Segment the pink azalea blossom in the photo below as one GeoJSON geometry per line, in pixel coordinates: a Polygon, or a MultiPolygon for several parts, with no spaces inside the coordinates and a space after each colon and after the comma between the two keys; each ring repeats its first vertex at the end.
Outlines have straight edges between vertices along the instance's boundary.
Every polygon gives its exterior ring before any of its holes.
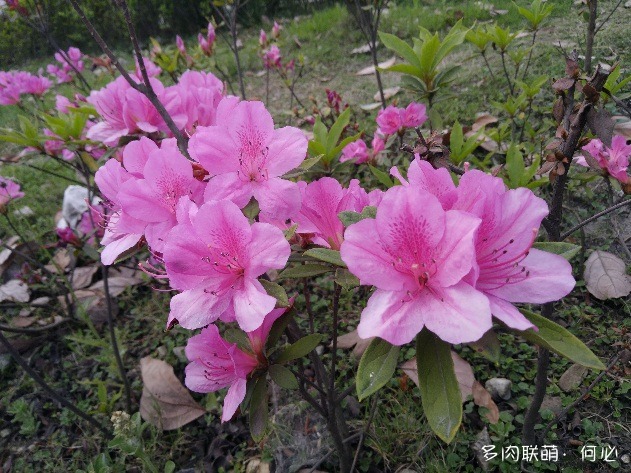
{"type": "Polygon", "coordinates": [[[229,343],[220,336],[218,329],[215,325],[210,325],[198,335],[191,337],[188,341],[185,351],[186,355],[190,362],[185,369],[185,384],[190,390],[202,393],[213,392],[225,388],[229,388],[224,400],[222,422],[226,422],[233,417],[246,394],[247,377],[259,364],[256,357],[239,349],[236,343],[229,343]]]}
{"type": "Polygon", "coordinates": [[[369,194],[359,186],[359,181],[355,179],[351,181],[349,188],[343,189],[340,183],[335,178],[325,177],[308,184],[304,182],[299,183],[302,196],[302,206],[299,213],[292,220],[298,224],[297,233],[304,235],[310,235],[310,239],[317,245],[339,250],[343,241],[344,227],[338,216],[340,212],[345,211],[361,212],[367,206],[377,206],[382,196],[382,191],[374,190],[369,194]]]}
{"type": "Polygon", "coordinates": [[[275,307],[276,299],[267,294],[257,278],[270,269],[282,269],[290,256],[290,247],[281,230],[269,224],[256,222],[251,227],[248,220],[234,203],[227,200],[207,202],[197,209],[195,205],[185,201],[178,208],[178,223],[168,235],[163,255],[167,273],[172,287],[183,292],[172,298],[168,326],[178,323],[185,328],[193,329],[203,327],[220,318],[227,322],[236,320],[243,331],[253,331],[260,327],[265,317],[275,307]]]}
{"type": "MultiPolygon", "coordinates": [[[[590,154],[598,163],[604,171],[615,179],[624,184],[630,181],[627,173],[627,169],[629,165],[629,160],[631,156],[631,145],[627,145],[627,139],[623,136],[618,135],[613,137],[611,147],[607,147],[598,139],[593,139],[585,146],[582,149],[590,154]]],[[[585,158],[581,156],[575,159],[576,163],[583,166],[590,167],[585,158]]]]}
{"type": "Polygon", "coordinates": [[[273,219],[285,219],[291,217],[300,207],[300,192],[297,184],[281,178],[287,172],[299,166],[306,156],[307,140],[303,132],[295,127],[274,128],[273,120],[263,103],[243,101],[235,105],[233,101],[224,99],[217,110],[216,125],[207,127],[199,127],[189,142],[189,152],[212,176],[206,189],[205,200],[230,199],[242,209],[253,197],[258,201],[261,212],[273,219]],[[224,102],[232,105],[224,107],[224,102]]]}
{"type": "Polygon", "coordinates": [[[355,164],[361,164],[369,161],[370,157],[370,153],[364,141],[361,139],[350,143],[345,146],[342,151],[342,155],[340,158],[340,162],[345,162],[353,159],[355,164]]]}
{"type": "Polygon", "coordinates": [[[40,96],[44,94],[52,85],[52,82],[48,78],[40,76],[35,76],[31,75],[28,79],[23,86],[24,93],[40,96]]]}
{"type": "Polygon", "coordinates": [[[71,108],[76,108],[74,104],[66,97],[58,94],[56,97],[55,104],[55,108],[61,113],[67,114],[71,108]]]}
{"type": "Polygon", "coordinates": [[[130,131],[125,122],[123,111],[126,100],[126,93],[131,87],[124,77],[120,76],[115,80],[111,82],[101,90],[96,91],[92,91],[87,100],[90,104],[94,105],[98,114],[105,120],[90,128],[87,135],[87,139],[104,142],[107,146],[112,146],[116,144],[120,137],[127,135],[130,131]]]}
{"type": "Polygon", "coordinates": [[[523,330],[535,327],[511,304],[520,302],[529,303],[544,303],[560,299],[569,293],[575,285],[571,265],[562,257],[531,248],[536,237],[542,220],[549,213],[546,203],[524,187],[508,191],[502,179],[474,170],[464,172],[457,189],[447,169],[435,169],[426,161],[422,161],[417,156],[408,169],[408,181],[402,178],[398,170],[394,167],[391,172],[404,186],[415,187],[429,192],[436,196],[445,210],[454,209],[464,211],[481,219],[481,224],[475,239],[476,267],[465,280],[488,297],[493,315],[512,328],[523,330]]]}
{"type": "Polygon", "coordinates": [[[266,32],[262,29],[260,30],[259,39],[259,45],[263,48],[267,46],[268,42],[268,40],[266,32]]]}
{"type": "Polygon", "coordinates": [[[20,190],[20,185],[10,179],[0,176],[0,209],[6,206],[10,201],[24,197],[25,193],[20,190]]]}
{"type": "Polygon", "coordinates": [[[407,344],[425,327],[450,344],[475,341],[491,328],[491,312],[487,298],[463,279],[475,266],[474,237],[480,223],[479,218],[458,210],[444,210],[435,196],[415,186],[396,186],[387,191],[377,209],[377,219],[365,219],[348,227],[341,248],[341,256],[351,272],[365,285],[374,285],[377,289],[370,298],[361,316],[358,333],[361,338],[380,337],[395,345],[407,344]]]}
{"type": "Polygon", "coordinates": [[[276,39],[280,36],[280,32],[282,28],[282,26],[276,21],[274,21],[274,24],[272,28],[272,36],[276,39]]]}
{"type": "Polygon", "coordinates": [[[195,197],[196,187],[203,185],[193,177],[192,163],[179,152],[175,139],[164,140],[159,148],[147,138],[140,141],[129,143],[123,153],[123,165],[135,178],[122,183],[117,195],[117,199],[123,211],[133,218],[145,224],[144,235],[150,247],[156,252],[163,252],[166,234],[177,224],[176,207],[181,197],[195,197]]]}
{"type": "Polygon", "coordinates": [[[187,55],[186,47],[184,42],[180,35],[176,35],[176,46],[180,53],[185,56],[187,55]]]}
{"type": "Polygon", "coordinates": [[[400,113],[398,108],[393,106],[388,106],[388,107],[379,111],[376,120],[377,123],[381,132],[387,135],[396,134],[402,126],[403,126],[400,113]]]}
{"type": "Polygon", "coordinates": [[[213,53],[213,48],[216,36],[215,30],[213,25],[210,22],[208,25],[208,30],[205,38],[200,32],[198,35],[198,42],[203,53],[207,56],[211,56],[213,53]]]}
{"type": "Polygon", "coordinates": [[[263,52],[263,60],[264,66],[266,69],[281,68],[281,55],[280,50],[277,45],[272,45],[270,48],[263,52]]]}
{"type": "Polygon", "coordinates": [[[401,109],[402,123],[404,127],[412,128],[421,126],[427,119],[426,108],[424,104],[420,103],[412,102],[405,109],[401,109]]]}
{"type": "Polygon", "coordinates": [[[61,156],[63,160],[69,161],[74,159],[74,153],[70,150],[66,148],[66,143],[58,136],[54,134],[50,129],[43,128],[44,135],[54,138],[50,140],[46,140],[44,144],[44,149],[47,154],[51,156],[61,156]]]}
{"type": "Polygon", "coordinates": [[[187,120],[185,130],[191,134],[194,132],[197,126],[206,126],[215,125],[216,111],[219,104],[223,97],[223,83],[211,73],[192,71],[187,71],[182,74],[177,85],[172,87],[176,90],[180,97],[180,113],[186,116],[187,120]]]}
{"type": "MultiPolygon", "coordinates": [[[[160,75],[163,70],[149,59],[143,56],[143,61],[148,77],[153,78],[151,77],[156,77],[160,75]]],[[[140,69],[140,65],[137,59],[135,61],[136,67],[135,74],[139,82],[143,82],[143,77],[140,69]]]]}

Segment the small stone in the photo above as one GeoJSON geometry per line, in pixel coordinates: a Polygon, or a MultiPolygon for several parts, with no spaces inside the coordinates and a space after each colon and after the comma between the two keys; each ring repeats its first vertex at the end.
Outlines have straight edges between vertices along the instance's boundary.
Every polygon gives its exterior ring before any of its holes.
{"type": "Polygon", "coordinates": [[[511,390],[512,382],[505,378],[491,378],[485,383],[485,387],[487,390],[495,400],[509,400],[511,397],[511,390]]]}
{"type": "Polygon", "coordinates": [[[541,405],[540,411],[546,410],[550,410],[555,416],[559,416],[563,410],[563,407],[561,398],[557,396],[553,396],[545,395],[545,396],[541,405]]]}
{"type": "Polygon", "coordinates": [[[625,8],[631,8],[631,1],[627,1],[624,5],[625,8]]]}
{"type": "MultiPolygon", "coordinates": [[[[627,464],[631,463],[631,455],[625,453],[620,457],[620,461],[625,464],[627,464]]],[[[631,5],[631,2],[627,2],[630,3],[631,5]]]]}
{"type": "Polygon", "coordinates": [[[324,347],[321,345],[320,345],[315,348],[316,354],[321,357],[324,351],[324,347]]]}
{"type": "Polygon", "coordinates": [[[33,306],[38,307],[42,307],[47,305],[50,301],[50,297],[40,297],[35,299],[31,302],[32,307],[33,306]]]}
{"type": "Polygon", "coordinates": [[[566,392],[572,391],[578,388],[581,384],[583,379],[587,373],[588,369],[578,364],[574,364],[563,373],[558,382],[559,388],[566,392]]]}

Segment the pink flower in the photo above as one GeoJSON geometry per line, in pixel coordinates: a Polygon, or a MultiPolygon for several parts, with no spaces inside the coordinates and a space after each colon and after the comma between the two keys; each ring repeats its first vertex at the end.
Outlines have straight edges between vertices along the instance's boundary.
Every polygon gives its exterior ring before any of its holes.
{"type": "Polygon", "coordinates": [[[412,128],[421,126],[428,118],[426,114],[426,109],[425,105],[420,103],[412,102],[404,109],[399,109],[402,116],[402,123],[404,127],[412,128]]]}
{"type": "Polygon", "coordinates": [[[203,53],[207,56],[213,55],[213,46],[215,41],[216,35],[214,27],[211,22],[210,24],[209,22],[207,35],[205,38],[200,32],[198,35],[198,42],[203,53]]]}
{"type": "Polygon", "coordinates": [[[358,333],[361,338],[380,337],[395,345],[402,345],[409,342],[425,327],[449,343],[462,343],[477,340],[492,327],[488,298],[462,279],[475,267],[474,237],[480,223],[479,219],[465,212],[454,210],[445,211],[436,197],[414,186],[396,186],[387,191],[377,209],[377,219],[365,219],[348,227],[341,248],[341,256],[351,272],[365,285],[374,285],[377,289],[370,298],[361,316],[358,333]]]}
{"type": "Polygon", "coordinates": [[[0,87],[0,105],[14,105],[19,103],[20,99],[21,91],[21,87],[16,84],[12,83],[4,87],[0,87]]]}
{"type": "Polygon", "coordinates": [[[387,135],[391,135],[397,133],[403,126],[401,114],[399,113],[399,109],[393,106],[388,106],[388,107],[379,111],[376,120],[377,123],[381,132],[387,135]]]}
{"type": "Polygon", "coordinates": [[[275,307],[276,299],[266,293],[257,278],[270,269],[282,269],[290,256],[290,248],[281,230],[269,224],[256,222],[251,227],[248,220],[235,204],[227,200],[217,202],[207,202],[198,209],[186,201],[178,209],[179,214],[178,223],[168,235],[164,251],[166,270],[172,287],[183,292],[172,298],[168,326],[178,323],[185,328],[193,329],[202,327],[220,318],[227,322],[236,320],[243,331],[253,331],[260,327],[265,317],[275,307]]]}
{"type": "Polygon", "coordinates": [[[44,128],[43,131],[46,136],[53,138],[52,140],[46,140],[44,144],[44,149],[47,154],[51,156],[57,156],[61,155],[62,158],[67,161],[74,159],[74,153],[70,150],[66,148],[66,143],[58,136],[54,134],[50,129],[44,128]]]}
{"type": "MultiPolygon", "coordinates": [[[[613,137],[612,144],[610,148],[606,146],[598,139],[593,139],[585,146],[582,149],[590,154],[598,163],[604,171],[615,179],[624,184],[630,181],[627,171],[631,154],[631,145],[627,145],[627,139],[623,136],[618,135],[613,137]]],[[[576,158],[576,163],[583,166],[590,167],[584,156],[576,158]]]]}
{"type": "Polygon", "coordinates": [[[179,112],[188,118],[184,129],[191,134],[194,132],[197,126],[206,126],[215,125],[216,113],[217,107],[223,96],[223,83],[211,73],[191,71],[187,71],[182,74],[177,85],[171,87],[178,92],[180,99],[180,107],[179,112]]]}
{"type": "Polygon", "coordinates": [[[402,178],[395,167],[390,172],[401,181],[403,185],[424,190],[436,196],[445,210],[451,209],[464,211],[481,219],[481,224],[475,238],[476,268],[464,279],[487,296],[493,315],[512,328],[525,330],[534,326],[511,304],[516,302],[543,303],[557,300],[568,294],[575,285],[571,265],[562,257],[531,248],[542,220],[549,213],[546,203],[524,187],[508,191],[501,179],[475,170],[467,171],[461,178],[457,189],[448,171],[443,168],[436,170],[426,161],[422,161],[417,157],[411,164],[408,171],[408,182],[402,178]]]}
{"type": "Polygon", "coordinates": [[[185,385],[193,391],[202,393],[213,392],[228,387],[228,391],[224,399],[222,422],[230,420],[234,415],[246,394],[247,377],[258,365],[257,359],[252,355],[244,352],[238,348],[236,343],[231,344],[220,336],[218,329],[215,325],[210,325],[198,335],[191,337],[188,341],[185,352],[190,362],[185,369],[185,385]]]}
{"type": "Polygon", "coordinates": [[[371,143],[372,145],[372,158],[375,159],[379,153],[385,149],[385,143],[383,137],[381,136],[377,133],[376,132],[371,143]]]}
{"type": "Polygon", "coordinates": [[[148,139],[142,139],[141,141],[129,143],[123,153],[123,163],[126,169],[139,178],[128,180],[121,185],[117,197],[123,211],[133,218],[145,224],[144,235],[150,247],[156,252],[163,252],[166,234],[177,224],[176,207],[181,197],[194,197],[195,187],[202,184],[193,177],[192,164],[179,152],[175,139],[164,140],[160,148],[148,139]]]}
{"type": "MultiPolygon", "coordinates": [[[[151,77],[156,77],[160,75],[163,70],[149,59],[143,56],[143,61],[148,77],[153,78],[151,77]]],[[[135,75],[139,82],[144,82],[143,77],[140,69],[140,65],[138,60],[136,58],[135,62],[136,66],[135,75]]]]}
{"type": "Polygon", "coordinates": [[[23,89],[25,93],[41,96],[52,86],[52,82],[48,78],[40,76],[34,76],[30,75],[23,85],[23,89]]]}
{"type": "Polygon", "coordinates": [[[340,158],[340,162],[345,162],[353,159],[355,164],[361,164],[367,162],[370,158],[370,154],[367,146],[364,141],[361,139],[350,143],[345,146],[342,151],[342,155],[340,158]]]}
{"type": "Polygon", "coordinates": [[[343,189],[340,183],[335,178],[325,177],[308,184],[304,182],[299,183],[302,196],[302,206],[299,213],[293,219],[298,225],[297,233],[304,235],[311,235],[312,243],[334,249],[339,250],[343,240],[344,232],[344,227],[338,216],[341,211],[351,211],[360,212],[368,205],[376,206],[381,198],[382,191],[378,190],[373,191],[369,194],[359,186],[359,181],[355,179],[351,181],[348,189],[343,189]]]}
{"type": "Polygon", "coordinates": [[[489,300],[493,315],[512,328],[523,330],[534,327],[511,303],[544,303],[561,299],[573,289],[575,284],[570,263],[560,256],[532,248],[542,220],[548,213],[548,207],[544,200],[537,197],[527,188],[508,190],[501,179],[472,169],[461,177],[458,189],[458,199],[453,208],[467,211],[483,220],[474,243],[478,268],[468,278],[489,300]]]}
{"type": "Polygon", "coordinates": [[[67,114],[71,108],[76,108],[74,104],[66,97],[60,94],[56,95],[55,108],[61,113],[67,114]]]}
{"type": "Polygon", "coordinates": [[[260,30],[259,39],[259,45],[263,48],[267,46],[268,42],[268,40],[266,32],[262,29],[260,30]]]}
{"type": "Polygon", "coordinates": [[[229,99],[224,99],[217,110],[216,125],[207,127],[199,127],[189,142],[189,152],[212,176],[206,189],[205,200],[230,199],[242,209],[254,197],[258,202],[262,213],[266,214],[273,219],[285,219],[291,217],[300,207],[300,192],[296,183],[280,178],[287,172],[299,166],[306,156],[307,140],[303,132],[295,127],[274,128],[273,119],[262,103],[244,101],[237,104],[229,99]],[[223,107],[224,102],[231,105],[223,107]]]}
{"type": "Polygon", "coordinates": [[[187,54],[186,48],[183,40],[180,35],[176,35],[176,46],[179,51],[182,55],[186,56],[187,54]]]}
{"type": "Polygon", "coordinates": [[[0,208],[4,207],[11,201],[20,198],[24,197],[25,193],[20,190],[20,185],[10,179],[0,176],[0,208]]]}
{"type": "Polygon", "coordinates": [[[274,24],[272,28],[272,36],[276,39],[280,36],[280,32],[282,28],[282,26],[275,21],[274,20],[274,24]]]}
{"type": "Polygon", "coordinates": [[[269,49],[263,52],[263,59],[265,69],[280,68],[281,66],[281,55],[280,50],[277,45],[272,45],[269,49]]]}
{"type": "Polygon", "coordinates": [[[131,87],[127,82],[124,77],[120,76],[115,80],[111,82],[101,90],[96,91],[92,91],[87,101],[96,107],[96,111],[105,120],[90,128],[87,134],[88,139],[97,141],[101,141],[110,146],[116,145],[120,137],[127,135],[130,131],[126,125],[123,113],[124,106],[126,102],[126,93],[131,87]]]}

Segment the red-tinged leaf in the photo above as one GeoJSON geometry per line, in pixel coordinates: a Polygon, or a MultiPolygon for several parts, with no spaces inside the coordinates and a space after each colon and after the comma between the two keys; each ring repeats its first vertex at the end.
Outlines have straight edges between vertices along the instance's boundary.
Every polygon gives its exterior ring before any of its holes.
{"type": "Polygon", "coordinates": [[[499,410],[496,404],[493,400],[490,394],[478,381],[474,381],[472,388],[472,391],[474,402],[477,406],[484,407],[488,410],[485,415],[488,421],[492,424],[496,424],[499,420],[499,410]]]}

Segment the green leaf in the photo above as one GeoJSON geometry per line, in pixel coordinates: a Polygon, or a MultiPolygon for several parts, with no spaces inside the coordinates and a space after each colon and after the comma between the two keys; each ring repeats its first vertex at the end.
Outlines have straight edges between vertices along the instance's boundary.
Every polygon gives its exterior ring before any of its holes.
{"type": "Polygon", "coordinates": [[[518,187],[525,170],[525,166],[523,156],[515,144],[512,142],[506,156],[506,170],[508,174],[510,185],[513,188],[518,187]]]}
{"type": "Polygon", "coordinates": [[[308,335],[300,339],[285,349],[276,360],[277,363],[284,363],[304,356],[311,352],[322,340],[322,335],[317,333],[308,335]]]}
{"type": "Polygon", "coordinates": [[[464,141],[464,137],[462,127],[460,123],[456,121],[452,128],[450,136],[450,149],[453,154],[459,156],[463,146],[464,141]]]}
{"type": "Polygon", "coordinates": [[[351,273],[348,269],[338,268],[336,271],[334,281],[345,289],[349,289],[355,287],[359,287],[360,283],[359,279],[351,273]]]}
{"type": "Polygon", "coordinates": [[[165,463],[164,468],[164,473],[173,473],[175,470],[176,466],[174,462],[170,460],[169,460],[165,463]]]}
{"type": "Polygon", "coordinates": [[[250,352],[252,351],[249,339],[247,335],[243,330],[236,328],[229,328],[225,330],[223,335],[224,339],[230,343],[236,343],[238,348],[243,351],[250,352]]]}
{"type": "Polygon", "coordinates": [[[347,227],[364,219],[369,218],[376,218],[376,207],[372,206],[368,206],[363,209],[361,213],[356,212],[352,211],[343,211],[338,214],[338,217],[345,227],[347,227]]]}
{"type": "Polygon", "coordinates": [[[429,424],[435,434],[445,442],[450,443],[455,436],[462,420],[462,400],[459,386],[456,376],[450,351],[450,345],[440,339],[425,327],[416,337],[416,353],[419,384],[423,409],[429,424]]]}
{"type": "Polygon", "coordinates": [[[569,261],[577,254],[580,252],[582,246],[569,243],[561,242],[536,242],[533,244],[533,248],[559,255],[569,261]]]}
{"type": "Polygon", "coordinates": [[[276,307],[282,308],[289,306],[289,301],[286,292],[283,287],[273,282],[263,279],[258,280],[269,295],[273,297],[277,300],[276,307]]]}
{"type": "Polygon", "coordinates": [[[316,162],[320,160],[326,154],[326,150],[325,145],[316,141],[312,140],[308,142],[308,153],[314,157],[306,159],[303,163],[311,159],[315,159],[317,158],[316,162]]]}
{"type": "Polygon", "coordinates": [[[420,61],[412,47],[404,41],[392,34],[379,32],[379,36],[381,41],[388,49],[392,50],[398,54],[412,66],[416,68],[420,69],[420,61]]]}
{"type": "Polygon", "coordinates": [[[329,157],[334,157],[338,155],[346,145],[352,142],[356,141],[361,137],[362,133],[363,132],[360,132],[352,136],[350,136],[344,139],[336,146],[329,152],[329,157]]]}
{"type": "Polygon", "coordinates": [[[360,361],[356,377],[356,388],[359,400],[361,401],[372,394],[376,392],[386,384],[392,377],[397,365],[398,356],[400,347],[392,345],[386,341],[376,337],[370,344],[364,353],[360,361]]]}
{"type": "Polygon", "coordinates": [[[279,340],[289,323],[295,315],[296,311],[292,308],[287,311],[274,322],[271,329],[266,342],[266,346],[269,347],[273,346],[279,340]]]}
{"type": "Polygon", "coordinates": [[[380,71],[394,72],[411,75],[412,76],[419,76],[421,71],[417,68],[409,64],[395,64],[385,68],[379,68],[380,71]]]}
{"type": "Polygon", "coordinates": [[[331,154],[339,140],[345,127],[347,126],[350,120],[350,115],[351,111],[350,108],[346,108],[339,116],[335,122],[331,127],[327,136],[326,145],[327,157],[332,158],[331,154]]]}
{"type": "Polygon", "coordinates": [[[337,266],[346,267],[346,265],[341,258],[340,251],[323,248],[314,248],[304,252],[304,255],[332,264],[337,266]]]}
{"type": "Polygon", "coordinates": [[[326,127],[322,122],[319,116],[316,119],[314,126],[314,138],[315,142],[321,144],[324,150],[323,153],[325,152],[326,148],[327,139],[328,131],[326,127]]]}
{"type": "Polygon", "coordinates": [[[252,394],[249,406],[249,416],[250,430],[252,437],[256,442],[260,442],[264,436],[268,421],[268,390],[266,376],[263,375],[258,378],[252,392],[252,394]]]}
{"type": "Polygon", "coordinates": [[[531,342],[548,349],[581,365],[592,369],[603,370],[605,367],[595,354],[581,341],[566,329],[542,316],[538,314],[524,309],[520,309],[521,313],[538,328],[537,332],[531,329],[524,331],[514,331],[522,337],[531,342]]]}
{"type": "Polygon", "coordinates": [[[390,177],[386,172],[382,171],[371,165],[369,165],[371,171],[376,178],[377,178],[379,182],[388,188],[394,187],[394,183],[390,177]]]}
{"type": "Polygon", "coordinates": [[[491,329],[484,334],[479,340],[469,343],[469,346],[476,352],[496,364],[500,362],[501,350],[500,343],[496,333],[491,329]]]}
{"type": "Polygon", "coordinates": [[[272,380],[278,385],[283,388],[292,390],[298,388],[298,382],[294,374],[287,368],[281,365],[276,364],[269,367],[269,373],[272,380]]]}
{"type": "Polygon", "coordinates": [[[280,273],[279,278],[303,278],[315,276],[328,272],[333,270],[328,266],[317,264],[305,264],[286,269],[280,273]]]}
{"type": "Polygon", "coordinates": [[[299,167],[300,169],[305,171],[309,169],[319,162],[322,158],[325,152],[324,148],[321,149],[323,150],[314,157],[305,159],[300,165],[299,167]]]}

